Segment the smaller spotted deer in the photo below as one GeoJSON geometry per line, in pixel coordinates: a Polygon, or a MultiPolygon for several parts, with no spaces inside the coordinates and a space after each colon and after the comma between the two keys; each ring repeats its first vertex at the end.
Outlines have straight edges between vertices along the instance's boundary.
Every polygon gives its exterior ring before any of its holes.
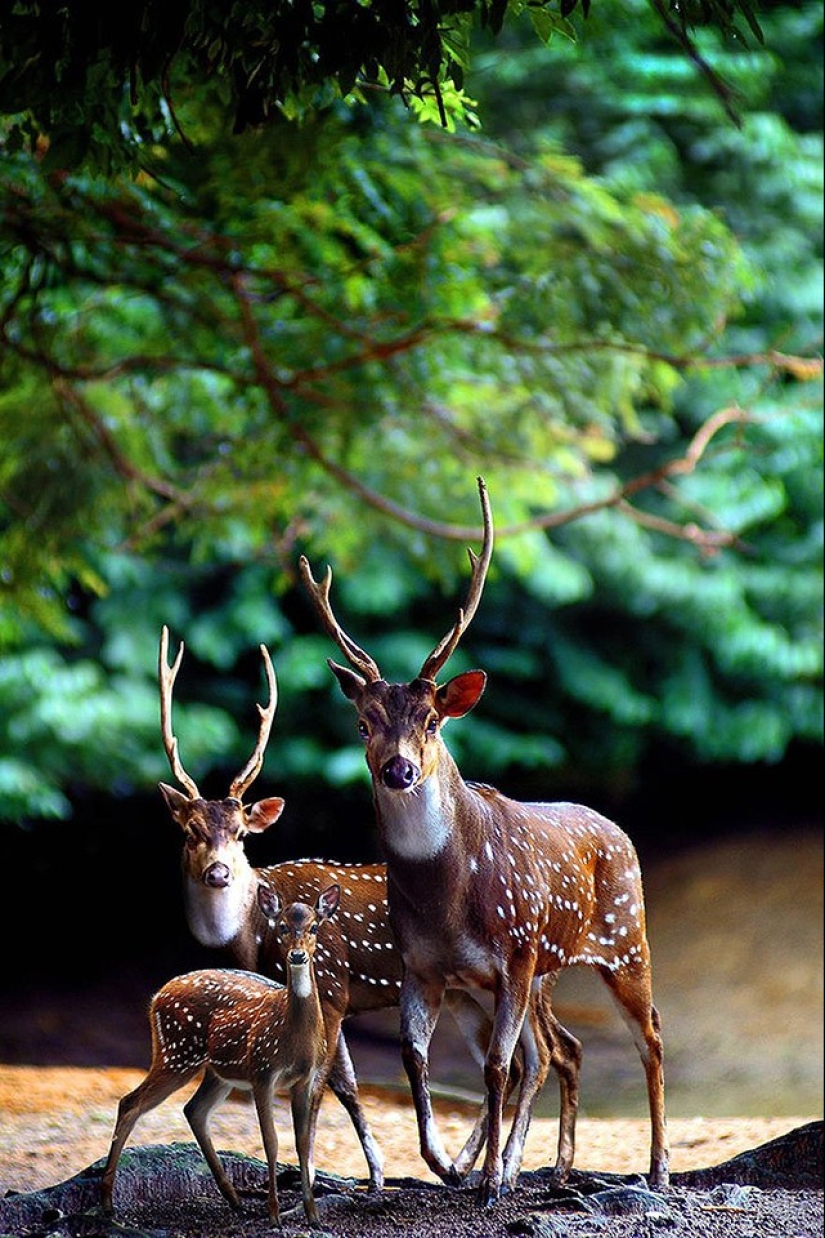
{"type": "Polygon", "coordinates": [[[150,1009],[152,1056],[150,1070],[141,1084],[120,1101],[114,1134],[101,1182],[101,1205],[110,1214],[116,1170],[124,1144],[138,1119],[205,1070],[202,1082],[183,1110],[222,1195],[233,1208],[240,1209],[239,1197],[217,1155],[208,1128],[212,1110],[235,1089],[252,1090],[269,1173],[268,1206],[271,1222],[280,1224],[277,1179],[278,1140],[272,1105],[275,1090],[290,1094],[304,1210],[312,1226],[320,1223],[313,1192],[314,1169],[312,1155],[318,1108],[337,1042],[337,1024],[329,1036],[316,982],[313,961],[320,925],[334,916],[340,902],[340,886],[332,885],[321,894],[314,908],[298,902],[284,908],[270,890],[260,886],[261,910],[274,924],[287,972],[287,988],[260,976],[234,969],[204,969],[173,978],[154,995],[150,1009]]]}

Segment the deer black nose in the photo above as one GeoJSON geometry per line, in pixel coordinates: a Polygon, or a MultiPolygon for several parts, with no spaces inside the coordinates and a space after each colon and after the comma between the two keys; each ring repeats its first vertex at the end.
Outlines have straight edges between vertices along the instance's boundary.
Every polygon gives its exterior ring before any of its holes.
{"type": "Polygon", "coordinates": [[[381,771],[381,777],[384,785],[390,789],[399,790],[409,789],[419,779],[420,771],[414,763],[399,755],[396,755],[386,762],[381,771]]]}
{"type": "Polygon", "coordinates": [[[306,951],[297,949],[289,951],[289,963],[293,966],[300,966],[304,965],[308,962],[309,957],[306,951]]]}
{"type": "Polygon", "coordinates": [[[224,888],[231,884],[231,874],[227,865],[220,862],[215,862],[207,867],[203,874],[202,881],[207,885],[214,888],[224,888]]]}

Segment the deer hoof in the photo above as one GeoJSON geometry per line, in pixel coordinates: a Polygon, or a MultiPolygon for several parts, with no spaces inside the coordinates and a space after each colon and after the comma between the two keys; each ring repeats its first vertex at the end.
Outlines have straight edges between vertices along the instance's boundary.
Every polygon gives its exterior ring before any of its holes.
{"type": "Polygon", "coordinates": [[[659,1166],[650,1172],[648,1179],[649,1185],[652,1190],[660,1190],[667,1189],[669,1185],[669,1170],[667,1166],[659,1166]]]}
{"type": "Polygon", "coordinates": [[[456,1187],[461,1186],[463,1181],[463,1177],[452,1163],[445,1169],[436,1171],[441,1179],[446,1185],[456,1187]]]}
{"type": "Polygon", "coordinates": [[[482,1177],[477,1194],[478,1203],[484,1207],[490,1207],[499,1201],[502,1192],[500,1181],[485,1177],[482,1177]]]}

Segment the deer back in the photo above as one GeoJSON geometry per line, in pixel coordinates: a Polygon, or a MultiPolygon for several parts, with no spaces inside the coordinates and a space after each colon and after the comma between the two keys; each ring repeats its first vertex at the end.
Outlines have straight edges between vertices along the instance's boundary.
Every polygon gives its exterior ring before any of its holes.
{"type": "Polygon", "coordinates": [[[212,1062],[220,1075],[230,1071],[240,1082],[249,1078],[255,1042],[264,1034],[277,1034],[282,1030],[287,1012],[287,989],[275,981],[240,970],[224,969],[200,969],[172,978],[152,998],[150,1017],[153,1039],[153,1057],[160,1057],[168,1067],[181,1072],[212,1062]]]}
{"type": "MultiPolygon", "coordinates": [[[[334,864],[316,860],[301,859],[282,863],[257,870],[257,877],[286,901],[311,901],[327,884],[338,883],[342,891],[341,907],[337,917],[322,926],[316,956],[316,974],[322,999],[353,1013],[380,1009],[397,1005],[402,973],[402,962],[389,925],[386,870],[385,865],[334,864]]],[[[259,939],[257,966],[265,975],[282,975],[279,951],[271,934],[264,932],[259,939]]]]}

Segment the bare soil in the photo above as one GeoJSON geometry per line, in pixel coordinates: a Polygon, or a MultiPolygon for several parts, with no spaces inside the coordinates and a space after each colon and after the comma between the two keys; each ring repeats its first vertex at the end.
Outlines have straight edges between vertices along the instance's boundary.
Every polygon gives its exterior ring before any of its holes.
{"type": "MultiPolygon", "coordinates": [[[[459,1189],[444,1187],[431,1175],[418,1154],[415,1118],[407,1095],[385,1089],[364,1088],[364,1100],[371,1127],[385,1155],[386,1189],[377,1197],[366,1192],[366,1164],[347,1116],[331,1095],[323,1101],[316,1147],[319,1204],[325,1232],[350,1238],[398,1238],[399,1230],[424,1238],[501,1238],[505,1235],[642,1238],[660,1231],[676,1238],[812,1238],[823,1233],[823,1191],[811,1189],[737,1187],[712,1178],[703,1188],[679,1184],[679,1174],[716,1165],[801,1126],[809,1119],[679,1119],[671,1123],[673,1187],[660,1198],[641,1191],[649,1146],[646,1121],[583,1119],[579,1124],[577,1167],[571,1190],[559,1193],[546,1172],[553,1159],[557,1124],[540,1118],[531,1127],[520,1186],[490,1209],[479,1206],[472,1183],[459,1189]]],[[[123,1156],[115,1196],[117,1226],[106,1221],[95,1209],[98,1162],[106,1155],[118,1099],[142,1079],[142,1070],[0,1067],[0,1197],[0,1233],[22,1238],[60,1238],[112,1234],[168,1238],[252,1238],[271,1231],[266,1214],[264,1165],[241,1166],[243,1215],[233,1214],[214,1187],[181,1112],[192,1086],[142,1118],[123,1156]],[[192,1171],[175,1172],[182,1145],[201,1170],[193,1187],[192,1171]],[[157,1153],[151,1163],[132,1161],[132,1148],[157,1153]],[[19,1212],[18,1191],[35,1204],[34,1215],[19,1212]]],[[[240,1096],[219,1109],[213,1123],[216,1147],[259,1158],[261,1151],[254,1111],[240,1096]]],[[[276,1118],[281,1141],[279,1161],[284,1167],[280,1191],[286,1231],[307,1232],[292,1167],[297,1164],[287,1104],[278,1100],[276,1118]]],[[[475,1106],[441,1100],[436,1106],[447,1147],[457,1151],[472,1124],[475,1106]]]]}
{"type": "MultiPolygon", "coordinates": [[[[107,1154],[119,1098],[139,1083],[145,1072],[131,1069],[0,1067],[0,1196],[8,1190],[29,1191],[54,1186],[107,1154]]],[[[806,1115],[795,1118],[709,1120],[701,1118],[671,1120],[672,1168],[676,1171],[713,1165],[812,1120],[806,1115]]],[[[437,1184],[419,1155],[415,1117],[407,1093],[366,1086],[361,1094],[371,1127],[384,1155],[387,1177],[414,1177],[437,1184]]],[[[647,1170],[649,1132],[646,1121],[632,1119],[602,1120],[582,1118],[578,1125],[576,1166],[584,1170],[637,1174],[647,1170]]],[[[321,1104],[315,1156],[318,1169],[353,1178],[366,1178],[366,1163],[349,1119],[337,1101],[328,1093],[321,1104]]],[[[212,1118],[216,1146],[261,1157],[261,1144],[253,1106],[239,1094],[235,1094],[212,1118]]],[[[193,1141],[182,1107],[195,1088],[191,1084],[141,1119],[129,1140],[131,1146],[193,1141]]],[[[448,1150],[457,1151],[471,1128],[476,1108],[460,1101],[436,1101],[440,1127],[448,1150]]],[[[553,1161],[558,1124],[552,1119],[534,1119],[528,1138],[523,1168],[536,1169],[553,1161]]],[[[275,1101],[280,1145],[279,1159],[289,1164],[297,1164],[288,1103],[280,1098],[275,1101]]]]}

